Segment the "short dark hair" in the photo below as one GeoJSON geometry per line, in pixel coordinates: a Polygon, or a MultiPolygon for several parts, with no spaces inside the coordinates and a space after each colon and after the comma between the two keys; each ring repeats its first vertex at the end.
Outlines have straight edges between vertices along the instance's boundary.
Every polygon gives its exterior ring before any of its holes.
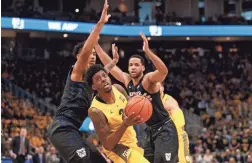
{"type": "Polygon", "coordinates": [[[89,86],[92,86],[93,82],[92,83],[92,78],[97,72],[102,71],[106,72],[105,68],[100,64],[95,64],[91,66],[90,66],[85,75],[86,82],[87,82],[89,86]]]}
{"type": "Polygon", "coordinates": [[[142,64],[145,65],[145,61],[143,57],[139,55],[133,55],[128,59],[130,60],[132,58],[136,58],[140,59],[142,64]]]}
{"type": "Polygon", "coordinates": [[[80,50],[83,46],[85,42],[81,42],[79,43],[74,46],[73,53],[72,54],[76,57],[77,57],[77,53],[78,54],[80,50]]]}

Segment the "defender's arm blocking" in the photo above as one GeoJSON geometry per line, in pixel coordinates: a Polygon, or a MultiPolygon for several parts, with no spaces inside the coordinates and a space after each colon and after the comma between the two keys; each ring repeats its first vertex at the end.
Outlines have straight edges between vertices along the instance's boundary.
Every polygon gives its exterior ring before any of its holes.
{"type": "MultiPolygon", "coordinates": [[[[130,80],[130,78],[129,74],[124,72],[117,66],[115,66],[115,67],[111,69],[111,73],[117,80],[121,82],[126,86],[130,80]]],[[[101,47],[98,43],[95,45],[95,49],[96,51],[98,56],[104,65],[106,65],[112,61],[112,60],[109,56],[101,47]]],[[[112,48],[113,56],[116,55],[120,56],[118,54],[118,50],[116,46],[114,45],[116,44],[112,44],[112,48]]]]}
{"type": "Polygon", "coordinates": [[[157,70],[153,72],[146,74],[147,79],[152,83],[155,83],[160,82],[164,80],[168,73],[168,69],[161,59],[152,52],[149,48],[148,41],[146,37],[143,33],[140,33],[140,35],[143,40],[143,50],[152,62],[153,63],[157,70]]]}
{"type": "Polygon", "coordinates": [[[111,15],[107,15],[107,11],[109,6],[107,0],[105,0],[104,6],[101,17],[99,21],[96,25],[86,41],[81,50],[81,52],[78,56],[77,62],[75,63],[71,77],[72,80],[75,81],[83,81],[83,72],[84,74],[88,67],[88,59],[91,54],[95,44],[98,40],[99,38],[99,34],[101,31],[103,26],[108,20],[110,16],[111,15]]]}

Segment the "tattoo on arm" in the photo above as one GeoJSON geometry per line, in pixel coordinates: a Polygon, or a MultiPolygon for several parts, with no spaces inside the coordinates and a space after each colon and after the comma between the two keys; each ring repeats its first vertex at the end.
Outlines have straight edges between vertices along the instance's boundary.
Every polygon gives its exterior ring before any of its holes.
{"type": "Polygon", "coordinates": [[[105,116],[99,109],[95,108],[90,108],[88,111],[90,117],[93,123],[97,134],[101,142],[104,143],[104,142],[109,134],[110,134],[110,130],[108,122],[105,116]]]}
{"type": "MultiPolygon", "coordinates": [[[[107,139],[111,132],[110,131],[109,125],[105,116],[99,109],[95,108],[90,108],[88,112],[89,112],[89,115],[93,123],[97,134],[100,140],[104,147],[105,142],[106,144],[106,139],[107,139]]],[[[129,152],[129,147],[126,146],[122,144],[116,144],[112,151],[122,158],[126,163],[130,153],[129,152]]]]}

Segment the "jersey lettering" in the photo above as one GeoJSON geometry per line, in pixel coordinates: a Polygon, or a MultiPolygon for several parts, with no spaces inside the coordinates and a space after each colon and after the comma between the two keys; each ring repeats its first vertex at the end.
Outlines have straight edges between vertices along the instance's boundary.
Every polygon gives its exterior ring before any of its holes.
{"type": "Polygon", "coordinates": [[[130,94],[130,97],[139,96],[143,95],[142,94],[141,91],[136,91],[138,92],[132,92],[128,93],[130,94]]]}
{"type": "Polygon", "coordinates": [[[160,122],[165,119],[169,120],[169,116],[168,114],[164,108],[162,101],[160,97],[160,93],[159,91],[155,93],[150,93],[146,91],[143,87],[142,83],[143,77],[135,87],[132,80],[131,80],[128,85],[127,87],[130,97],[139,96],[143,95],[145,93],[151,97],[152,99],[151,103],[152,103],[153,110],[152,115],[148,121],[145,123],[148,125],[153,125],[160,122]]]}

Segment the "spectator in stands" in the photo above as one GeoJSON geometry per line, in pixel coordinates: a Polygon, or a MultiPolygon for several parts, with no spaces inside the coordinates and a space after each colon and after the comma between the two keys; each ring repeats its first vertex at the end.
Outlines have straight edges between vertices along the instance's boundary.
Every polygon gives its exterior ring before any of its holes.
{"type": "Polygon", "coordinates": [[[235,155],[235,160],[238,162],[245,162],[245,159],[243,155],[241,154],[240,149],[237,149],[235,155]]]}
{"type": "Polygon", "coordinates": [[[4,156],[5,156],[6,146],[6,141],[4,136],[1,130],[1,155],[4,156]]]}
{"type": "Polygon", "coordinates": [[[195,159],[195,163],[202,163],[203,159],[203,157],[200,151],[198,150],[196,150],[196,153],[194,157],[195,159]]]}
{"type": "Polygon", "coordinates": [[[44,151],[44,147],[40,146],[41,147],[38,147],[36,152],[35,155],[32,156],[32,159],[33,163],[46,163],[46,159],[44,151]]]}
{"type": "Polygon", "coordinates": [[[29,141],[26,137],[27,133],[27,129],[25,128],[21,128],[20,133],[20,135],[13,138],[12,143],[12,150],[10,151],[10,155],[13,159],[13,162],[16,163],[25,163],[25,160],[30,151],[30,145],[29,141]]]}
{"type": "Polygon", "coordinates": [[[35,130],[35,134],[30,138],[31,142],[31,145],[34,147],[39,147],[45,144],[45,140],[42,138],[41,131],[40,130],[36,128],[35,130]]]}
{"type": "Polygon", "coordinates": [[[213,156],[210,151],[211,150],[207,149],[205,155],[203,157],[202,163],[212,163],[213,161],[213,156]]]}
{"type": "Polygon", "coordinates": [[[46,163],[59,163],[60,159],[58,158],[56,154],[56,150],[55,147],[51,146],[50,149],[51,150],[47,153],[46,158],[46,163]]]}

